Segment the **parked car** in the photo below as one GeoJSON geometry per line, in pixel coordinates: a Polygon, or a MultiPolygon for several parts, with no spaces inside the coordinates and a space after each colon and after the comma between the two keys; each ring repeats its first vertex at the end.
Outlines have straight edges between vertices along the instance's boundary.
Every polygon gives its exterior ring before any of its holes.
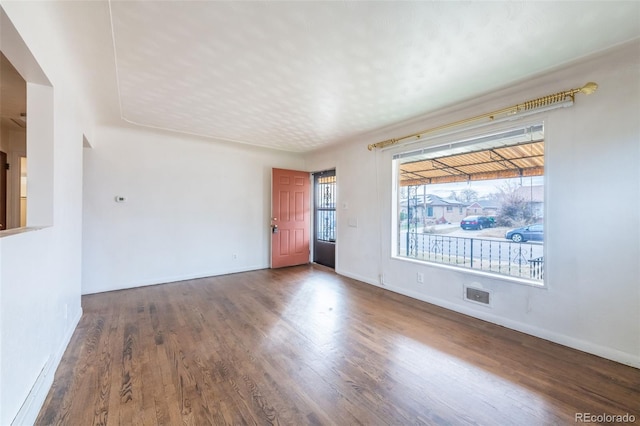
{"type": "Polygon", "coordinates": [[[484,216],[472,215],[474,216],[468,216],[463,219],[460,224],[461,228],[465,230],[473,229],[480,230],[484,228],[491,228],[493,223],[488,217],[484,216]]]}
{"type": "Polygon", "coordinates": [[[505,233],[505,238],[511,240],[515,242],[536,241],[543,241],[544,231],[542,224],[537,224],[513,229],[505,233]]]}

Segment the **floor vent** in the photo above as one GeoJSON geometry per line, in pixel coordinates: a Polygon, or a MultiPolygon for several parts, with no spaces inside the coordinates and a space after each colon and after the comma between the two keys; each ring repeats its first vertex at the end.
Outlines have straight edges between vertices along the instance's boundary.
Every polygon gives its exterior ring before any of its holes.
{"type": "Polygon", "coordinates": [[[477,303],[488,305],[490,304],[490,293],[487,291],[471,287],[465,287],[465,298],[470,301],[477,303]]]}

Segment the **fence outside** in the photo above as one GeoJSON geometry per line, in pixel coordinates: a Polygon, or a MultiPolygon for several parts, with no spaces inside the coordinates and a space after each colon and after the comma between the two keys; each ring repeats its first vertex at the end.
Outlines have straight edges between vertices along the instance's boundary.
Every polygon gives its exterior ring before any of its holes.
{"type": "Polygon", "coordinates": [[[405,257],[490,272],[509,276],[544,281],[544,268],[543,245],[538,243],[518,243],[508,240],[503,241],[492,239],[457,237],[435,234],[412,232],[401,232],[399,246],[399,255],[405,257]]]}

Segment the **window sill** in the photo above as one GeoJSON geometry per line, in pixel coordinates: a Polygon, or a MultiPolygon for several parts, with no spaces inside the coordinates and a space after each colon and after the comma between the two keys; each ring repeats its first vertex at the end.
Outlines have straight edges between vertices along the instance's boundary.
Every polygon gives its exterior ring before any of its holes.
{"type": "Polygon", "coordinates": [[[14,228],[6,230],[0,231],[0,239],[3,238],[19,234],[35,231],[37,231],[46,228],[42,226],[40,227],[26,227],[14,228]]]}

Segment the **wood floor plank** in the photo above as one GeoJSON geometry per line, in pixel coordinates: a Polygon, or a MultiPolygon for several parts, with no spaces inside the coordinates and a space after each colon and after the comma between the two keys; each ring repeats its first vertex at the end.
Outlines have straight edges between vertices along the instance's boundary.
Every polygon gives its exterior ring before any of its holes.
{"type": "Polygon", "coordinates": [[[40,425],[255,425],[502,424],[527,425],[574,424],[576,413],[632,414],[640,425],[640,370],[571,349],[336,275],[324,267],[305,266],[276,270],[265,270],[92,295],[83,297],[84,314],[57,371],[54,382],[36,423],[40,425]]]}

